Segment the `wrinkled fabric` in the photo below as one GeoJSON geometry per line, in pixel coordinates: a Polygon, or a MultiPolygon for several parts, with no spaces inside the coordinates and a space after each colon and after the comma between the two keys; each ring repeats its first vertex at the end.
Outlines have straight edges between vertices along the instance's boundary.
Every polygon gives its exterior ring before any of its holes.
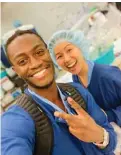
{"type": "MultiPolygon", "coordinates": [[[[54,142],[52,155],[114,155],[113,152],[115,148],[116,144],[116,135],[111,125],[108,123],[106,115],[103,112],[98,106],[95,102],[90,93],[79,84],[73,83],[70,84],[75,87],[83,97],[86,102],[87,106],[87,110],[89,114],[95,121],[109,132],[110,140],[109,144],[108,145],[105,149],[99,149],[98,147],[91,143],[86,143],[81,141],[76,138],[71,134],[70,133],[67,124],[61,120],[57,119],[54,115],[54,113],[56,109],[39,98],[39,97],[32,94],[31,95],[29,91],[25,92],[32,97],[37,103],[38,104],[40,104],[43,109],[46,113],[50,120],[52,124],[54,133],[54,142]]],[[[20,155],[18,154],[27,155],[32,155],[34,150],[35,142],[35,126],[33,121],[29,114],[23,109],[17,105],[14,105],[6,112],[2,115],[2,120],[1,118],[2,125],[1,129],[2,135],[1,144],[2,142],[1,150],[2,148],[2,155],[20,155]]]]}
{"type": "MultiPolygon", "coordinates": [[[[119,68],[113,66],[96,64],[97,63],[95,63],[92,74],[91,78],[90,83],[87,88],[94,98],[97,104],[105,111],[108,116],[109,123],[110,122],[114,122],[119,126],[121,127],[121,72],[119,69],[119,68]]],[[[81,84],[79,80],[77,75],[73,75],[73,81],[81,84]]]]}

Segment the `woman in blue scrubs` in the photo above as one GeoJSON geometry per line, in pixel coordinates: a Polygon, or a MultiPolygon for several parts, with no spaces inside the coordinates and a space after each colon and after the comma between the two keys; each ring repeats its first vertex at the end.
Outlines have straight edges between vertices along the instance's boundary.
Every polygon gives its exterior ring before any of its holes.
{"type": "Polygon", "coordinates": [[[96,102],[106,113],[110,122],[114,122],[119,126],[121,127],[121,71],[117,67],[106,65],[102,65],[94,63],[95,62],[88,61],[89,44],[88,42],[84,37],[83,33],[80,31],[61,30],[63,31],[56,32],[49,41],[48,46],[50,52],[53,60],[56,65],[58,65],[65,70],[73,74],[72,78],[74,79],[72,80],[79,83],[88,89],[93,96],[96,102]]]}

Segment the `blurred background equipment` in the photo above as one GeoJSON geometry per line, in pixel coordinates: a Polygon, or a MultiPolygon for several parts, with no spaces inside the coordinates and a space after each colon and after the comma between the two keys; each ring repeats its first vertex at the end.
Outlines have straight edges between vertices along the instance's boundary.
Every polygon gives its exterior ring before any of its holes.
{"type": "MultiPolygon", "coordinates": [[[[47,42],[50,37],[55,31],[63,29],[79,29],[83,31],[86,37],[90,41],[91,45],[89,53],[89,59],[98,63],[113,65],[117,66],[121,69],[121,2],[80,2],[70,3],[66,2],[66,3],[61,2],[55,3],[50,2],[46,3],[41,2],[35,3],[15,3],[17,2],[11,3],[7,2],[5,3],[1,3],[1,36],[5,33],[14,28],[24,25],[33,24],[36,28],[37,31],[44,39],[47,42]]],[[[1,53],[0,70],[1,68],[0,75],[0,84],[1,82],[0,96],[2,111],[5,111],[10,105],[14,104],[17,98],[22,92],[26,87],[26,83],[19,77],[16,74],[12,69],[10,64],[6,57],[3,46],[1,41],[1,53]]],[[[59,70],[56,67],[56,82],[64,82],[71,81],[71,75],[63,70],[59,70]]]]}

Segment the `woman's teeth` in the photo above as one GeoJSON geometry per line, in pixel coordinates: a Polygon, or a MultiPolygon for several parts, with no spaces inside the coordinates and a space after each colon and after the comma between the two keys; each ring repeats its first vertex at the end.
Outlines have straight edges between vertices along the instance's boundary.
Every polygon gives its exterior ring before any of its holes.
{"type": "Polygon", "coordinates": [[[73,67],[76,63],[76,62],[73,63],[67,66],[69,68],[73,67]]]}
{"type": "Polygon", "coordinates": [[[33,75],[33,77],[39,77],[43,76],[44,72],[45,74],[46,69],[43,70],[33,75]]]}

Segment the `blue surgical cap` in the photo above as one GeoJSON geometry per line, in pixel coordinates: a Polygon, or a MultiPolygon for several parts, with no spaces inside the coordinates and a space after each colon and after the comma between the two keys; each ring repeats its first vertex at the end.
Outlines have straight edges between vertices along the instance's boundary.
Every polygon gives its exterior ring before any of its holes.
{"type": "Polygon", "coordinates": [[[78,47],[82,53],[85,59],[88,59],[89,51],[90,44],[88,40],[84,37],[84,33],[82,31],[78,30],[63,30],[59,31],[53,34],[48,43],[48,48],[52,59],[55,65],[59,67],[56,61],[55,54],[54,55],[54,50],[55,46],[59,43],[64,42],[66,41],[71,43],[78,47]]]}

